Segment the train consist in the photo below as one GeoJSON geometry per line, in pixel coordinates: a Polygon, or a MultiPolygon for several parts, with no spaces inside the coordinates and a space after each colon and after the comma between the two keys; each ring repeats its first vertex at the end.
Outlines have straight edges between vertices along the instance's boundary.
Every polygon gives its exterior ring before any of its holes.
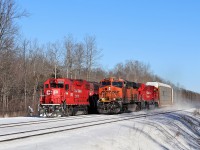
{"type": "Polygon", "coordinates": [[[149,106],[152,105],[156,107],[168,106],[173,104],[173,91],[172,87],[166,84],[161,83],[157,82],[147,82],[146,84],[138,83],[127,81],[123,79],[111,78],[107,78],[100,81],[99,95],[98,108],[98,112],[101,113],[114,113],[125,112],[129,110],[135,111],[140,110],[145,108],[149,109],[149,106]]]}
{"type": "Polygon", "coordinates": [[[51,117],[61,115],[63,116],[76,115],[77,112],[82,112],[83,114],[92,113],[101,113],[114,114],[122,112],[126,112],[131,110],[136,111],[146,108],[148,109],[150,105],[157,107],[167,106],[173,104],[173,91],[172,87],[166,84],[161,83],[157,82],[147,82],[146,84],[133,82],[122,79],[112,77],[110,78],[106,78],[100,81],[100,83],[93,82],[89,82],[85,80],[71,79],[66,78],[50,79],[44,82],[44,88],[40,97],[39,114],[40,116],[44,116],[51,117]]]}

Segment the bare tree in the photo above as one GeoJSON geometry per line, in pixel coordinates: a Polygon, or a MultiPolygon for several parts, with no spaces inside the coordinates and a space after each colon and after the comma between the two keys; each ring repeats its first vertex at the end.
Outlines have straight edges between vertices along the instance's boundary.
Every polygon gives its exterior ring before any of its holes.
{"type": "Polygon", "coordinates": [[[8,101],[12,99],[12,93],[15,81],[16,81],[14,72],[16,69],[15,63],[18,62],[16,47],[16,41],[15,43],[16,36],[18,33],[18,29],[19,29],[16,23],[16,20],[20,19],[22,17],[28,15],[24,12],[26,11],[19,12],[19,11],[16,4],[15,4],[14,0],[0,0],[0,71],[1,73],[0,78],[1,84],[0,82],[1,99],[3,103],[3,108],[6,112],[8,109],[8,101]]]}
{"type": "MultiPolygon", "coordinates": [[[[124,67],[123,63],[119,63],[114,67],[114,71],[113,71],[115,76],[119,78],[125,78],[125,74],[124,67]]],[[[127,72],[126,71],[126,73],[127,73],[127,72]]]]}
{"type": "Polygon", "coordinates": [[[24,82],[24,107],[27,108],[27,65],[26,61],[27,63],[26,56],[27,49],[29,42],[30,41],[24,40],[22,44],[23,54],[22,58],[23,56],[24,65],[24,74],[23,78],[24,82]]]}
{"type": "Polygon", "coordinates": [[[26,93],[27,105],[30,105],[35,108],[36,104],[37,104],[39,99],[38,98],[37,92],[39,83],[42,82],[45,77],[46,79],[49,74],[48,72],[47,74],[46,68],[49,68],[49,66],[46,66],[46,59],[43,52],[44,52],[44,46],[40,46],[38,42],[36,40],[34,41],[30,41],[28,44],[26,48],[27,52],[26,61],[26,93]]]}
{"type": "Polygon", "coordinates": [[[55,78],[58,78],[56,77],[61,75],[58,75],[58,71],[61,69],[59,69],[60,65],[58,64],[61,64],[61,48],[59,42],[54,42],[56,43],[49,43],[47,46],[47,57],[49,61],[49,62],[51,65],[50,69],[53,71],[52,74],[52,76],[53,74],[55,78]]]}
{"type": "Polygon", "coordinates": [[[74,61],[75,74],[75,78],[81,78],[81,72],[83,68],[84,58],[85,58],[84,55],[84,45],[82,43],[78,43],[74,45],[74,57],[73,55],[74,61]]]}
{"type": "Polygon", "coordinates": [[[150,66],[138,61],[132,60],[127,60],[125,64],[121,63],[119,63],[115,66],[113,71],[112,72],[113,75],[117,77],[123,78],[131,81],[140,82],[144,83],[148,81],[153,81],[154,76],[151,72],[150,70],[150,66]]]}
{"type": "Polygon", "coordinates": [[[73,65],[74,61],[73,62],[74,47],[74,41],[72,35],[67,35],[69,36],[65,38],[65,43],[66,53],[65,64],[67,71],[67,78],[70,78],[68,77],[72,78],[73,65]]]}
{"type": "Polygon", "coordinates": [[[84,38],[85,46],[85,65],[87,76],[88,77],[86,77],[89,82],[91,80],[91,76],[90,76],[92,68],[96,65],[97,61],[100,59],[101,55],[101,50],[98,50],[97,47],[96,40],[95,36],[87,36],[84,38]]]}
{"type": "Polygon", "coordinates": [[[19,29],[15,22],[15,20],[20,19],[20,18],[28,15],[29,14],[25,11],[19,12],[17,7],[14,1],[12,0],[0,0],[0,51],[9,49],[10,48],[14,46],[15,37],[18,33],[18,29],[19,29]]]}

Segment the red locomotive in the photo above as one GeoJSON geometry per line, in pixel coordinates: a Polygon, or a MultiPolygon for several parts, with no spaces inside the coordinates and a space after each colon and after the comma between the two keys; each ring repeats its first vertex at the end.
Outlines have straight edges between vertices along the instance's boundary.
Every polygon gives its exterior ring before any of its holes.
{"type": "Polygon", "coordinates": [[[115,113],[124,112],[131,109],[132,111],[139,110],[145,108],[149,109],[149,105],[153,105],[156,107],[166,105],[171,105],[173,102],[173,91],[171,87],[171,86],[162,83],[154,82],[147,82],[147,84],[138,83],[127,81],[123,79],[111,78],[107,78],[100,81],[99,95],[98,108],[98,112],[101,113],[115,113]]]}
{"type": "Polygon", "coordinates": [[[152,87],[153,90],[151,90],[152,92],[149,91],[150,94],[151,92],[153,96],[154,94],[154,99],[153,103],[154,102],[156,106],[160,107],[167,106],[171,106],[173,103],[173,89],[170,85],[158,82],[148,82],[147,81],[146,86],[148,86],[152,87]]]}
{"type": "Polygon", "coordinates": [[[44,82],[44,89],[40,98],[40,103],[39,112],[40,116],[45,116],[49,117],[61,115],[75,115],[78,111],[82,111],[84,115],[88,113],[88,108],[93,109],[94,105],[90,106],[90,102],[95,99],[90,100],[94,95],[99,93],[97,91],[99,86],[94,83],[90,83],[85,80],[72,79],[64,78],[60,78],[56,79],[52,78],[44,82]]]}
{"type": "Polygon", "coordinates": [[[151,105],[155,105],[153,106],[158,107],[158,103],[159,97],[158,88],[154,87],[156,86],[141,84],[140,88],[137,90],[139,90],[138,101],[134,102],[137,104],[137,108],[140,109],[145,108],[149,109],[150,104],[151,105]]]}

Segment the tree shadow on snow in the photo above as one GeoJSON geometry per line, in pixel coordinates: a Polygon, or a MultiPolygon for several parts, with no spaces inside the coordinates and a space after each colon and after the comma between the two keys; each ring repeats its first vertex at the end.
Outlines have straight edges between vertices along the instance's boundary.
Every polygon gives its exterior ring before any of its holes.
{"type": "MultiPolygon", "coordinates": [[[[141,130],[135,127],[126,125],[120,125],[122,126],[136,131],[137,132],[141,132],[139,133],[144,135],[150,140],[159,146],[164,150],[168,150],[168,148],[164,146],[164,145],[153,138],[148,134],[141,130]]],[[[144,142],[143,144],[145,144],[144,142]]]]}
{"type": "Polygon", "coordinates": [[[187,114],[171,113],[169,114],[162,115],[155,117],[157,118],[153,118],[153,120],[163,124],[166,125],[170,126],[170,130],[177,134],[177,136],[182,136],[187,144],[191,149],[200,149],[200,129],[199,124],[200,126],[200,120],[196,119],[196,118],[191,116],[187,114]]]}

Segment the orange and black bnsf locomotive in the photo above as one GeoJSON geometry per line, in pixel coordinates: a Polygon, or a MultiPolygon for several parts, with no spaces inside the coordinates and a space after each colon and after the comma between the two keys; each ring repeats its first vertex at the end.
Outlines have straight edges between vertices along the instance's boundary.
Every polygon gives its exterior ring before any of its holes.
{"type": "Polygon", "coordinates": [[[129,110],[135,111],[140,109],[147,108],[148,109],[150,105],[154,105],[156,107],[160,107],[170,105],[172,105],[173,101],[173,89],[168,85],[162,83],[156,82],[148,82],[145,84],[138,83],[127,81],[123,79],[119,79],[115,78],[111,77],[113,78],[106,78],[101,81],[100,82],[98,106],[98,112],[101,113],[108,113],[113,114],[122,112],[126,112],[129,110]]]}
{"type": "Polygon", "coordinates": [[[39,114],[40,116],[53,117],[61,115],[62,116],[77,115],[75,114],[79,111],[83,113],[83,114],[87,114],[89,110],[89,112],[94,112],[97,110],[98,90],[99,85],[95,82],[88,82],[85,80],[72,79],[64,78],[60,78],[56,79],[52,78],[44,82],[44,88],[40,97],[39,114]]]}

